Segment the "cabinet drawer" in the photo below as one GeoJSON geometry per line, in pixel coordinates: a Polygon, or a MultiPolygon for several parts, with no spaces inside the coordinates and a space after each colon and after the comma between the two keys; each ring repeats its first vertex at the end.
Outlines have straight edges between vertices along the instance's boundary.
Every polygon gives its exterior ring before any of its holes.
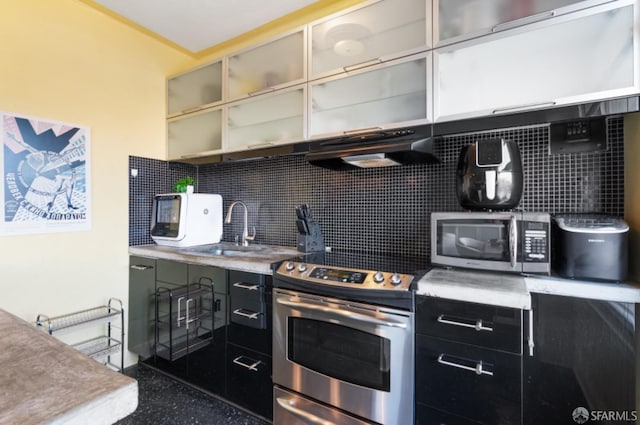
{"type": "Polygon", "coordinates": [[[214,284],[214,292],[220,294],[228,294],[226,274],[227,274],[226,270],[214,267],[198,265],[189,265],[189,279],[190,283],[199,283],[200,279],[210,279],[214,284]]]}
{"type": "Polygon", "coordinates": [[[228,396],[231,400],[240,405],[247,408],[253,412],[268,418],[272,418],[272,389],[271,366],[271,357],[231,344],[227,344],[227,362],[228,396]]]}
{"type": "Polygon", "coordinates": [[[416,332],[420,334],[429,335],[456,341],[520,354],[522,350],[522,311],[518,309],[507,308],[428,297],[418,296],[416,300],[417,309],[416,320],[416,332]]]}
{"type": "Polygon", "coordinates": [[[236,281],[230,284],[230,291],[232,302],[232,308],[241,308],[262,313],[264,309],[265,302],[264,297],[265,287],[254,283],[240,281],[236,281]]]}
{"type": "Polygon", "coordinates": [[[267,305],[270,301],[267,297],[266,279],[264,275],[233,271],[229,271],[230,283],[230,318],[231,322],[258,329],[267,329],[267,305]]]}
{"type": "Polygon", "coordinates": [[[482,425],[478,422],[472,421],[452,414],[441,411],[419,403],[417,403],[415,412],[416,418],[416,425],[482,425]]]}
{"type": "Polygon", "coordinates": [[[186,285],[188,281],[188,266],[186,263],[182,263],[166,260],[158,259],[156,265],[156,279],[159,281],[181,285],[186,285]]]}
{"type": "Polygon", "coordinates": [[[452,412],[463,417],[486,424],[519,424],[521,415],[521,357],[517,355],[421,335],[416,335],[416,378],[415,385],[416,401],[426,405],[435,406],[446,412],[452,412]]]}

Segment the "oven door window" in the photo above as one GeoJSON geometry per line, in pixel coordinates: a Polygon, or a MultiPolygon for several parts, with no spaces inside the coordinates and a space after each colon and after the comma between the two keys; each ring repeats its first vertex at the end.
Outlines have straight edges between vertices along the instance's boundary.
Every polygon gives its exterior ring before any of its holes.
{"type": "Polygon", "coordinates": [[[317,320],[288,317],[288,357],[290,361],[321,374],[346,382],[365,387],[390,392],[390,340],[382,337],[345,326],[317,320]]]}
{"type": "Polygon", "coordinates": [[[510,260],[509,235],[510,221],[497,219],[471,219],[463,220],[458,219],[454,220],[437,220],[437,254],[441,256],[504,262],[510,260]]]}

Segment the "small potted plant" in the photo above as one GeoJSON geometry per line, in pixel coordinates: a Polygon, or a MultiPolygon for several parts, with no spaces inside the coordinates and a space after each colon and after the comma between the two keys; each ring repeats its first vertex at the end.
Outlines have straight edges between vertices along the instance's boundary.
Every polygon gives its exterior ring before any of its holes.
{"type": "Polygon", "coordinates": [[[193,193],[194,187],[195,179],[189,176],[187,176],[176,181],[176,182],[173,186],[174,191],[180,193],[193,193]]]}

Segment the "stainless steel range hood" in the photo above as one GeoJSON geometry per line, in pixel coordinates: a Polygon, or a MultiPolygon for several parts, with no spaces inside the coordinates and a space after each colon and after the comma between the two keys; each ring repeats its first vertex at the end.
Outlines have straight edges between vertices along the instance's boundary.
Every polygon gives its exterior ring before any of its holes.
{"type": "Polygon", "coordinates": [[[337,170],[344,170],[360,168],[367,168],[439,162],[434,150],[434,144],[430,128],[415,128],[411,129],[366,132],[317,142],[309,144],[309,150],[305,157],[311,164],[322,167],[337,170]]]}

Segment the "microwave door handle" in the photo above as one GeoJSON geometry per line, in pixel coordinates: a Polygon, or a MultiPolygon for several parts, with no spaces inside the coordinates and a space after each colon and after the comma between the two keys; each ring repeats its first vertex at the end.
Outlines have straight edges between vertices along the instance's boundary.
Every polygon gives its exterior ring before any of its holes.
{"type": "Polygon", "coordinates": [[[275,302],[286,306],[298,309],[304,309],[314,311],[319,311],[346,318],[372,324],[377,325],[390,327],[405,328],[408,326],[404,323],[402,323],[391,320],[385,320],[347,310],[333,308],[328,306],[321,306],[303,302],[287,300],[278,298],[275,302]]]}
{"type": "Polygon", "coordinates": [[[510,249],[510,263],[512,268],[515,268],[516,266],[518,247],[518,238],[517,219],[515,215],[512,215],[510,221],[509,235],[510,249]]]}

